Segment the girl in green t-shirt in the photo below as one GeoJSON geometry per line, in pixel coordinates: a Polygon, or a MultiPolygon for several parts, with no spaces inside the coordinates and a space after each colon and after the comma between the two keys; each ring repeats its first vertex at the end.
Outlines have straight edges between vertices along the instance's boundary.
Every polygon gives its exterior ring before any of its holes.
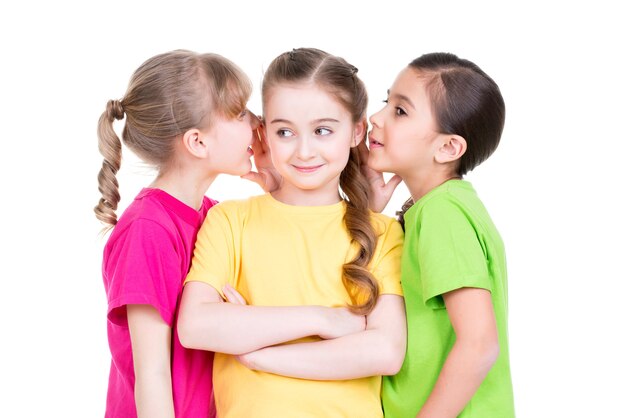
{"type": "Polygon", "coordinates": [[[384,378],[382,395],[384,412],[386,417],[492,417],[505,418],[514,416],[513,397],[509,364],[507,328],[507,279],[504,247],[499,234],[471,184],[462,179],[465,174],[487,159],[498,146],[505,121],[505,105],[497,84],[474,63],[447,53],[431,53],[417,58],[399,73],[388,93],[385,107],[370,117],[369,151],[362,146],[362,153],[368,160],[366,172],[375,196],[371,203],[373,210],[382,210],[399,182],[404,181],[412,195],[399,216],[405,223],[405,241],[402,258],[402,283],[407,313],[408,339],[405,361],[398,374],[384,378]],[[387,184],[382,177],[382,171],[396,174],[387,184]]]}

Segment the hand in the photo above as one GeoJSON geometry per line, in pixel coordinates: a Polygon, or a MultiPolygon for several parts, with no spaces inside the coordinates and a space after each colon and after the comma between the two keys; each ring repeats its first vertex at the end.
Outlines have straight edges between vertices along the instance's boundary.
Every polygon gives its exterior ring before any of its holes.
{"type": "Polygon", "coordinates": [[[357,147],[361,161],[361,172],[365,177],[369,184],[370,191],[369,206],[373,212],[382,212],[391,198],[395,189],[399,185],[402,180],[400,176],[394,175],[386,184],[382,172],[379,172],[369,167],[367,163],[369,156],[369,150],[364,140],[357,147]]]}
{"type": "Polygon", "coordinates": [[[266,192],[271,192],[277,190],[282,181],[282,176],[277,172],[272,163],[270,150],[267,144],[265,133],[265,127],[261,121],[259,125],[255,130],[255,140],[253,141],[252,148],[254,155],[254,161],[257,171],[252,171],[240,177],[256,183],[266,192]]]}
{"type": "Polygon", "coordinates": [[[227,283],[222,290],[226,300],[226,302],[234,304],[243,305],[247,305],[245,298],[234,288],[227,283]]]}
{"type": "Polygon", "coordinates": [[[257,370],[256,366],[256,362],[255,359],[258,355],[263,349],[262,349],[260,350],[259,350],[235,356],[235,359],[242,364],[242,365],[251,370],[257,370]]]}
{"type": "Polygon", "coordinates": [[[366,318],[365,316],[352,313],[348,308],[327,308],[326,315],[327,322],[326,331],[319,334],[319,337],[326,339],[333,339],[341,337],[345,335],[356,333],[365,330],[366,326],[366,318]]]}

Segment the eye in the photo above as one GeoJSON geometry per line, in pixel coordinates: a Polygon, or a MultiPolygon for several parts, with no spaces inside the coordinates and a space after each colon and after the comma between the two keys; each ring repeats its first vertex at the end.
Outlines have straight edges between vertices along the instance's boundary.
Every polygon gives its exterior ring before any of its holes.
{"type": "Polygon", "coordinates": [[[388,99],[384,99],[382,102],[386,104],[390,103],[389,102],[389,100],[388,99]]]}
{"type": "Polygon", "coordinates": [[[332,134],[332,132],[330,129],[322,127],[315,129],[314,133],[317,135],[322,136],[324,136],[332,134]]]}
{"type": "Polygon", "coordinates": [[[296,135],[291,131],[287,129],[278,129],[276,133],[278,137],[291,137],[296,135]]]}
{"type": "Polygon", "coordinates": [[[239,115],[237,117],[238,120],[243,120],[246,116],[248,114],[248,110],[246,107],[245,109],[241,111],[239,115]]]}
{"type": "Polygon", "coordinates": [[[406,116],[407,114],[405,110],[403,108],[399,107],[395,107],[395,112],[396,116],[406,116]]]}

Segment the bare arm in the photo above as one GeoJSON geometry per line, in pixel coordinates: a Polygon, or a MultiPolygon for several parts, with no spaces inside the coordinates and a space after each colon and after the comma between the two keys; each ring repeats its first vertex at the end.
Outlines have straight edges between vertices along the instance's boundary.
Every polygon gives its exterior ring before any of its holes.
{"type": "Polygon", "coordinates": [[[163,320],[155,308],[148,305],[127,305],[128,324],[130,332],[135,376],[135,386],[134,391],[138,417],[174,418],[174,411],[171,380],[170,360],[171,340],[171,329],[163,320]]]}
{"type": "Polygon", "coordinates": [[[358,332],[335,339],[309,343],[290,344],[262,349],[239,357],[242,363],[252,369],[287,376],[315,380],[337,380],[352,379],[370,376],[395,374],[401,368],[406,348],[406,324],[403,297],[394,295],[383,295],[379,297],[377,305],[367,319],[367,327],[364,331],[358,332]]]}
{"type": "Polygon", "coordinates": [[[178,332],[182,345],[188,348],[200,349],[230,354],[242,354],[265,347],[313,335],[319,335],[324,338],[334,338],[364,329],[365,323],[364,317],[352,314],[347,309],[316,306],[290,306],[280,307],[248,306],[239,304],[225,303],[215,288],[203,282],[190,282],[185,285],[179,313],[178,332]]]}
{"type": "Polygon", "coordinates": [[[472,397],[498,357],[499,349],[497,329],[490,292],[484,289],[470,288],[462,288],[443,295],[448,313],[457,338],[455,343],[446,360],[436,383],[428,399],[417,416],[419,418],[435,418],[457,417],[472,397]]]}

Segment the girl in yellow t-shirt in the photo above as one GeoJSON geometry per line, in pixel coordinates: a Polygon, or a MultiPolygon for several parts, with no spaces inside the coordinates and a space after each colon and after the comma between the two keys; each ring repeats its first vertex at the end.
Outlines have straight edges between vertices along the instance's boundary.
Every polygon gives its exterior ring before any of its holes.
{"type": "Polygon", "coordinates": [[[272,162],[282,181],[274,192],[240,201],[224,202],[213,207],[199,232],[191,268],[184,287],[179,316],[179,337],[185,347],[215,351],[214,378],[215,399],[219,417],[383,417],[380,399],[381,375],[395,374],[402,364],[406,343],[404,304],[399,281],[403,234],[397,221],[368,210],[368,184],[361,173],[357,146],[366,136],[367,93],[355,67],[340,58],[316,49],[302,48],[281,54],[272,61],[264,77],[262,94],[266,136],[264,145],[270,150],[272,162]]]}

